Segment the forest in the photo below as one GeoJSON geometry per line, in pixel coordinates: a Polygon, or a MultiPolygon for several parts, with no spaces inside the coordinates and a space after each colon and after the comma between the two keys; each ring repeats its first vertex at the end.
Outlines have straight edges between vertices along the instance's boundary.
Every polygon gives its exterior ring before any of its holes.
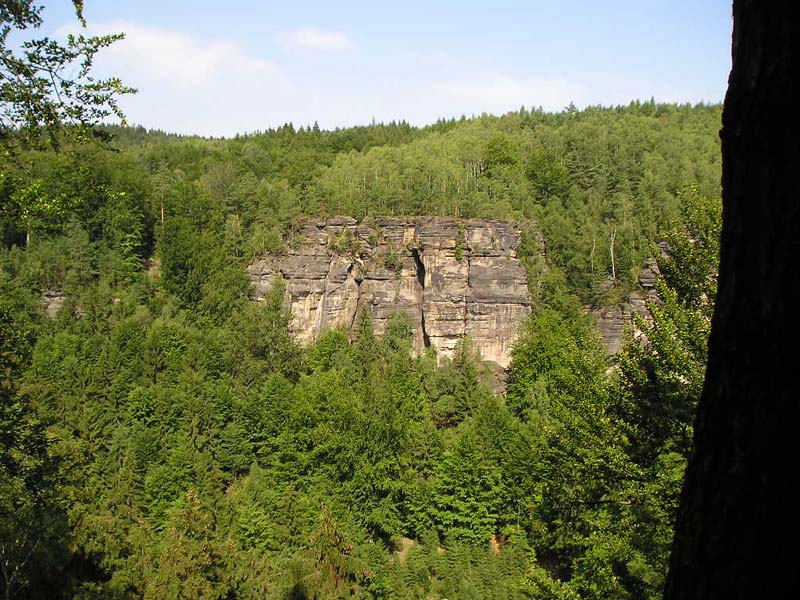
{"type": "Polygon", "coordinates": [[[701,391],[715,294],[720,225],[720,105],[681,105],[650,102],[552,112],[525,108],[500,116],[484,115],[413,127],[403,122],[333,130],[287,126],[229,139],[183,137],[137,127],[104,127],[102,142],[65,141],[58,150],[32,146],[5,154],[0,172],[2,246],[0,268],[0,587],[7,598],[420,598],[647,599],[661,597],[684,469],[691,445],[693,412],[701,391]],[[259,255],[282,253],[305,217],[324,216],[444,215],[517,220],[528,235],[519,252],[531,274],[531,314],[522,326],[503,394],[494,392],[469,338],[462,341],[451,359],[412,352],[410,326],[400,311],[380,337],[364,313],[353,332],[332,330],[305,348],[291,338],[291,318],[278,287],[261,303],[252,302],[245,266],[259,255]],[[639,269],[648,257],[659,262],[658,297],[618,355],[607,354],[588,309],[614,305],[635,288],[639,269]],[[545,263],[532,246],[539,233],[546,243],[545,263]]]}

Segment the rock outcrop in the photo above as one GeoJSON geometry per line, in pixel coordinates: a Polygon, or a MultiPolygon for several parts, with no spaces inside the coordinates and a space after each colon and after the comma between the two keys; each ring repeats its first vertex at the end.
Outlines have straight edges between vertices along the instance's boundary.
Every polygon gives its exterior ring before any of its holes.
{"type": "Polygon", "coordinates": [[[45,312],[48,318],[55,319],[65,302],[66,297],[63,291],[57,290],[48,290],[43,292],[42,296],[45,312]]]}
{"type": "Polygon", "coordinates": [[[655,259],[647,259],[638,276],[639,289],[631,293],[620,305],[598,309],[591,311],[596,318],[597,326],[605,346],[609,354],[616,354],[621,349],[626,329],[631,328],[635,336],[642,334],[636,325],[636,317],[651,318],[647,306],[647,301],[657,301],[657,294],[655,288],[655,283],[660,274],[655,259]]]}
{"type": "Polygon", "coordinates": [[[323,332],[337,327],[352,328],[362,306],[367,308],[377,333],[382,333],[390,316],[397,311],[407,312],[414,331],[414,347],[418,353],[430,346],[440,355],[449,356],[461,338],[468,335],[485,360],[507,368],[520,322],[529,311],[527,274],[516,255],[521,233],[518,224],[494,220],[461,220],[450,218],[381,218],[369,223],[359,223],[347,216],[304,222],[286,254],[263,257],[247,267],[257,298],[262,299],[278,277],[285,281],[286,295],[294,317],[292,327],[299,342],[310,343],[323,332]]]}

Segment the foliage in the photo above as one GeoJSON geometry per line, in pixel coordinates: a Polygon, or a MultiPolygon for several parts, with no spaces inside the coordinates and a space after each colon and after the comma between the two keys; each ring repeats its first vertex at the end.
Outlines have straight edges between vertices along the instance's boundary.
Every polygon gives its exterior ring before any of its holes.
{"type": "MultiPolygon", "coordinates": [[[[206,140],[114,127],[119,153],[100,147],[67,146],[64,154],[21,150],[0,187],[3,200],[35,208],[34,199],[58,199],[58,210],[38,209],[2,220],[4,246],[0,255],[0,560],[6,570],[2,590],[18,597],[81,598],[204,597],[215,598],[656,598],[662,589],[666,556],[705,357],[705,337],[714,300],[719,214],[716,151],[719,107],[637,104],[552,114],[534,111],[443,122],[421,129],[398,123],[332,131],[286,127],[230,140],[206,140]],[[253,302],[245,267],[257,255],[292,251],[302,216],[334,214],[440,214],[520,219],[525,232],[519,253],[532,275],[532,310],[516,341],[505,394],[494,393],[476,347],[464,338],[450,358],[413,350],[411,320],[400,310],[376,330],[365,307],[350,331],[331,330],[306,347],[297,345],[280,276],[262,302],[253,302]],[[614,230],[620,287],[631,286],[644,256],[655,256],[663,275],[649,320],[638,324],[647,341],[632,340],[621,355],[609,359],[584,311],[585,303],[602,300],[611,268],[607,245],[614,230]],[[42,293],[64,298],[52,320],[42,310],[42,293]],[[666,240],[665,255],[650,243],[666,240]]],[[[360,253],[358,239],[343,236],[334,243],[342,253],[360,253]]],[[[383,266],[401,268],[390,251],[383,266]]],[[[459,229],[456,252],[467,242],[459,229]]]]}
{"type": "Polygon", "coordinates": [[[399,273],[402,269],[403,265],[402,260],[399,255],[394,249],[390,249],[388,253],[384,257],[383,262],[383,266],[387,269],[399,273]]]}
{"type": "MultiPolygon", "coordinates": [[[[9,151],[46,143],[56,148],[65,134],[73,139],[82,140],[93,135],[107,138],[106,131],[97,129],[93,126],[112,115],[124,121],[124,117],[117,103],[117,97],[136,90],[124,86],[118,78],[98,80],[90,75],[96,53],[123,38],[122,34],[103,36],[68,35],[64,44],[49,38],[27,38],[18,43],[12,39],[12,34],[22,34],[39,29],[43,24],[43,6],[35,4],[32,0],[3,0],[0,4],[0,148],[7,156],[9,151]]],[[[82,0],[73,0],[78,19],[85,28],[82,0]]]]}
{"type": "Polygon", "coordinates": [[[556,199],[562,202],[568,198],[571,186],[571,181],[569,171],[557,157],[545,151],[541,151],[533,154],[529,157],[525,165],[525,174],[531,183],[535,199],[543,203],[556,199]]]}
{"type": "Polygon", "coordinates": [[[618,409],[630,426],[629,433],[640,460],[653,461],[660,453],[673,452],[687,458],[691,445],[693,414],[702,388],[707,354],[707,343],[715,299],[721,218],[721,202],[699,196],[696,191],[690,191],[683,196],[684,223],[665,235],[669,250],[658,257],[658,266],[664,276],[659,285],[659,302],[649,304],[652,320],[638,323],[648,343],[630,342],[620,361],[622,392],[618,409]]]}
{"type": "Polygon", "coordinates": [[[347,228],[343,228],[341,232],[330,240],[328,247],[334,252],[345,254],[357,254],[360,248],[359,240],[354,235],[351,229],[347,228]]]}
{"type": "Polygon", "coordinates": [[[455,242],[454,255],[457,261],[463,260],[463,248],[465,240],[465,228],[463,223],[459,222],[456,235],[455,242]]]}
{"type": "Polygon", "coordinates": [[[490,174],[503,167],[513,167],[519,164],[518,151],[506,135],[499,133],[491,137],[488,141],[484,150],[483,159],[484,164],[490,174]]]}

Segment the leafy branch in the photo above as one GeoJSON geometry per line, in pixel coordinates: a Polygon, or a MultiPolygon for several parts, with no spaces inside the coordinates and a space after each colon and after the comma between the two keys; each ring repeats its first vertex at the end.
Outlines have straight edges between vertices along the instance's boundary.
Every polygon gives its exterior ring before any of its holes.
{"type": "MultiPolygon", "coordinates": [[[[43,23],[41,15],[43,8],[29,0],[0,0],[0,149],[6,157],[19,148],[58,148],[63,139],[82,142],[92,139],[108,141],[108,133],[94,126],[113,116],[124,123],[125,118],[118,102],[119,96],[135,93],[135,89],[123,85],[119,78],[98,79],[90,75],[97,52],[124,38],[123,34],[98,36],[68,35],[65,42],[45,37],[24,40],[15,50],[10,42],[10,34],[40,28],[43,23]]],[[[83,2],[75,0],[74,4],[77,17],[84,28],[83,2]]]]}

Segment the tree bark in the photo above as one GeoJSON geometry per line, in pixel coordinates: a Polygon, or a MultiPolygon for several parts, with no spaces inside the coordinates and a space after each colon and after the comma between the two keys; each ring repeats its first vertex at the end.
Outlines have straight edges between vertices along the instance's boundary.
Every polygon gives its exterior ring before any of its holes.
{"type": "Polygon", "coordinates": [[[800,142],[798,85],[800,32],[798,0],[734,0],[733,62],[724,108],[721,134],[723,215],[718,294],[709,343],[709,359],[695,426],[695,440],[682,495],[665,595],[668,600],[789,597],[797,592],[797,575],[800,571],[798,540],[798,498],[796,494],[800,392],[796,333],[800,311],[800,281],[797,265],[800,260],[800,142]]]}

